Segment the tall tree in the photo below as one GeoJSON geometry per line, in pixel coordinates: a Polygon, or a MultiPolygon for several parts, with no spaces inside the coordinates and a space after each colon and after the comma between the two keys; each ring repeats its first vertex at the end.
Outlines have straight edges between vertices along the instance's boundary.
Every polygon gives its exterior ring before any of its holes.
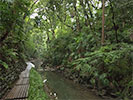
{"type": "Polygon", "coordinates": [[[104,2],[106,1],[102,0],[102,36],[101,43],[103,46],[105,38],[104,33],[104,12],[105,6],[104,2]]]}

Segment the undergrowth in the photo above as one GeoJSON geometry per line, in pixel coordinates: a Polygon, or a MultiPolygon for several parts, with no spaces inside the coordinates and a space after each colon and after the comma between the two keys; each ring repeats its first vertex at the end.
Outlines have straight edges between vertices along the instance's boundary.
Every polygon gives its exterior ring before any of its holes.
{"type": "Polygon", "coordinates": [[[98,90],[99,91],[101,95],[111,95],[115,97],[125,98],[133,96],[132,95],[132,89],[133,83],[132,79],[133,55],[133,48],[131,44],[125,43],[123,43],[125,42],[108,44],[104,46],[101,46],[97,44],[97,47],[93,41],[95,40],[89,41],[94,38],[90,36],[92,35],[85,35],[91,38],[86,38],[82,39],[83,35],[82,37],[69,34],[66,35],[61,35],[50,43],[49,46],[47,53],[45,53],[44,65],[48,64],[50,66],[56,66],[61,70],[65,72],[67,70],[66,74],[74,79],[77,78],[79,82],[81,81],[92,86],[93,88],[98,90]]]}
{"type": "Polygon", "coordinates": [[[28,100],[48,100],[48,98],[46,94],[43,89],[43,81],[40,75],[36,70],[32,68],[30,71],[30,78],[29,76],[30,80],[29,81],[30,85],[29,92],[28,90],[29,95],[28,100]]]}

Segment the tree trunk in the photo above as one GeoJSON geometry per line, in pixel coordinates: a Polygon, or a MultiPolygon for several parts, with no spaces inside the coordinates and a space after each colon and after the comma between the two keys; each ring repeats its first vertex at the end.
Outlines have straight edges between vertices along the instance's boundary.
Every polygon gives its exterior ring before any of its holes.
{"type": "Polygon", "coordinates": [[[112,20],[113,26],[115,33],[115,37],[117,44],[119,40],[118,39],[118,35],[117,31],[118,29],[118,25],[116,25],[115,20],[115,15],[114,11],[113,6],[111,3],[111,0],[110,3],[112,14],[112,20]]]}
{"type": "Polygon", "coordinates": [[[74,7],[76,20],[76,30],[79,32],[81,29],[79,19],[78,13],[76,5],[77,2],[74,2],[74,7]]]}
{"type": "Polygon", "coordinates": [[[104,11],[105,7],[104,0],[102,0],[102,35],[101,44],[104,45],[104,38],[105,40],[104,31],[104,11]]]}

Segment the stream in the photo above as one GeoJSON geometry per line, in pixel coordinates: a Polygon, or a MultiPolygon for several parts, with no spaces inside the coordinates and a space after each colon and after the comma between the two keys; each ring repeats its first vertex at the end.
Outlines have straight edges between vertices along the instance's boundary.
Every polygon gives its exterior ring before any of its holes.
{"type": "MultiPolygon", "coordinates": [[[[38,70],[40,73],[43,79],[43,80],[47,80],[46,83],[44,83],[46,86],[51,87],[49,88],[53,91],[50,91],[56,93],[56,94],[58,98],[57,100],[113,100],[115,99],[110,99],[108,98],[104,99],[99,96],[97,96],[95,92],[94,92],[90,89],[88,89],[80,84],[76,84],[71,80],[65,78],[65,76],[64,78],[62,74],[56,72],[48,71],[43,71],[39,70],[41,71],[38,70]]],[[[36,69],[38,69],[40,65],[35,63],[35,64],[39,66],[37,66],[38,68],[36,69]]],[[[38,62],[38,60],[35,61],[38,62]]]]}
{"type": "Polygon", "coordinates": [[[47,79],[47,82],[46,83],[52,90],[54,92],[57,94],[58,100],[114,100],[112,99],[104,99],[98,96],[93,92],[85,87],[81,86],[83,85],[73,83],[73,81],[66,79],[62,76],[62,74],[56,72],[52,72],[48,71],[46,72],[42,72],[41,74],[43,77],[43,79],[47,79]]]}

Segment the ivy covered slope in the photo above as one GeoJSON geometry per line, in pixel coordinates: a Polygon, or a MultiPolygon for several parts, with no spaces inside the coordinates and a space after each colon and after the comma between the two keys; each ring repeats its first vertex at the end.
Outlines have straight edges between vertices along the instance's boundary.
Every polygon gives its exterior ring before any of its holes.
{"type": "Polygon", "coordinates": [[[43,81],[40,75],[36,70],[32,68],[30,71],[30,75],[29,79],[30,87],[28,93],[29,95],[28,100],[49,100],[47,95],[45,94],[44,90],[44,86],[43,81]]]}
{"type": "MultiPolygon", "coordinates": [[[[48,64],[46,65],[57,67],[69,76],[73,77],[73,79],[77,78],[80,83],[84,83],[91,86],[99,91],[100,95],[110,95],[116,97],[125,98],[132,97],[132,90],[133,82],[132,78],[133,56],[133,45],[132,47],[133,39],[133,29],[132,25],[133,19],[132,0],[72,0],[50,0],[43,2],[43,0],[40,0],[35,11],[39,15],[33,18],[35,25],[38,29],[45,30],[41,33],[39,30],[35,30],[43,36],[46,41],[44,48],[44,53],[42,56],[44,60],[44,65],[48,64]]],[[[38,41],[37,37],[35,41],[38,41]]]]}

